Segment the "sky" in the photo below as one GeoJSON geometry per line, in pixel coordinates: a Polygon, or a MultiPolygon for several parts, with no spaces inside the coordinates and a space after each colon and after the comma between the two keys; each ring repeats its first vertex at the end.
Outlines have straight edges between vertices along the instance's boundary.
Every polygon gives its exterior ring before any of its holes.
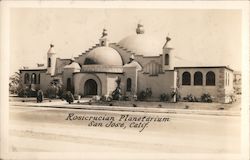
{"type": "Polygon", "coordinates": [[[118,42],[127,36],[134,34],[138,23],[144,24],[145,33],[156,38],[163,46],[167,35],[171,36],[171,47],[174,48],[173,53],[176,58],[176,66],[229,66],[235,70],[241,70],[241,14],[240,10],[223,10],[175,9],[111,9],[61,8],[12,8],[10,14],[10,72],[13,73],[23,66],[35,67],[37,63],[46,63],[47,52],[51,43],[55,45],[54,49],[60,58],[69,58],[77,56],[98,42],[103,28],[107,29],[109,34],[110,42],[118,42]]]}

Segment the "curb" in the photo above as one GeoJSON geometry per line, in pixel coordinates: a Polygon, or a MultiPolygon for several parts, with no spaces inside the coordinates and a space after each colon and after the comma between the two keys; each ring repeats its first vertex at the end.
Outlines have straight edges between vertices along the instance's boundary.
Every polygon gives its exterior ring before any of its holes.
{"type": "Polygon", "coordinates": [[[159,108],[155,108],[135,107],[127,107],[121,106],[123,107],[117,106],[107,106],[87,105],[81,105],[67,104],[66,106],[64,105],[51,105],[25,104],[26,105],[18,103],[16,104],[12,104],[9,106],[17,106],[36,107],[40,107],[57,108],[74,109],[93,110],[112,111],[119,111],[126,112],[124,111],[135,112],[154,113],[158,113],[177,114],[187,114],[206,115],[225,116],[240,116],[240,111],[230,111],[210,110],[200,110],[180,109],[175,109],[159,108]]]}

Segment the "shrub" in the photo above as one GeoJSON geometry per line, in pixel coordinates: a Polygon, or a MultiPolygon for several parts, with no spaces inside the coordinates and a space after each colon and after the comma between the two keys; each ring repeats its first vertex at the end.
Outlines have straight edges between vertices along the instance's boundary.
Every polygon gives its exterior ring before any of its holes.
{"type": "Polygon", "coordinates": [[[118,86],[112,93],[112,99],[115,100],[121,100],[122,97],[121,90],[118,86]]]}
{"type": "Polygon", "coordinates": [[[181,99],[181,94],[178,92],[176,92],[176,101],[180,101],[181,99]]]}
{"type": "Polygon", "coordinates": [[[109,95],[104,95],[101,97],[101,101],[106,102],[111,102],[112,101],[112,97],[109,95]]]}
{"type": "Polygon", "coordinates": [[[236,94],[229,94],[230,99],[230,103],[232,103],[236,101],[237,101],[237,99],[235,95],[236,94]]]}
{"type": "Polygon", "coordinates": [[[142,101],[148,99],[146,98],[150,98],[152,96],[152,92],[151,88],[146,88],[146,91],[144,91],[144,90],[140,92],[137,98],[138,98],[138,100],[142,101]]]}
{"type": "Polygon", "coordinates": [[[128,96],[123,96],[122,100],[123,99],[125,101],[129,101],[130,99],[130,97],[128,96]]]}
{"type": "Polygon", "coordinates": [[[37,91],[35,90],[31,90],[31,87],[30,86],[26,86],[25,89],[22,89],[18,92],[18,96],[23,97],[36,97],[37,95],[37,91]]]}
{"type": "Polygon", "coordinates": [[[150,98],[152,96],[152,92],[151,88],[146,88],[146,98],[150,98]]]}
{"type": "Polygon", "coordinates": [[[165,101],[169,101],[170,97],[169,94],[166,94],[164,93],[160,95],[160,101],[163,101],[161,102],[165,101]]]}
{"type": "Polygon", "coordinates": [[[64,95],[64,90],[62,89],[63,87],[62,88],[62,83],[58,80],[54,79],[56,80],[52,80],[48,86],[46,92],[46,96],[47,94],[48,98],[58,98],[58,97],[62,98],[64,96],[63,93],[64,95]]]}
{"type": "Polygon", "coordinates": [[[100,101],[101,99],[102,98],[98,95],[96,95],[92,97],[92,100],[96,102],[100,101]]]}
{"type": "Polygon", "coordinates": [[[191,94],[190,94],[185,97],[183,99],[189,102],[197,102],[198,101],[196,97],[191,94]]]}
{"type": "Polygon", "coordinates": [[[25,94],[24,89],[22,89],[18,92],[18,96],[21,97],[25,97],[25,94]]]}
{"type": "Polygon", "coordinates": [[[59,89],[56,85],[52,84],[50,84],[47,89],[46,91],[48,96],[48,98],[56,98],[57,94],[59,93],[59,89]]]}
{"type": "Polygon", "coordinates": [[[208,93],[204,93],[201,97],[201,101],[203,102],[210,103],[212,102],[212,98],[210,94],[208,93]]]}
{"type": "Polygon", "coordinates": [[[145,91],[141,91],[138,96],[138,99],[141,101],[146,99],[146,92],[145,91]]]}
{"type": "Polygon", "coordinates": [[[73,95],[69,90],[66,95],[66,100],[70,105],[73,101],[74,103],[74,96],[73,95]]]}
{"type": "Polygon", "coordinates": [[[133,95],[133,100],[137,101],[138,98],[137,95],[133,95]]]}

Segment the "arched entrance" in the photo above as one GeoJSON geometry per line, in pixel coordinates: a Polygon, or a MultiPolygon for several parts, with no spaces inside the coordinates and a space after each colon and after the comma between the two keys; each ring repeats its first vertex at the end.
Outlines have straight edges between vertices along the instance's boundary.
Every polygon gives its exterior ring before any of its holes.
{"type": "Polygon", "coordinates": [[[90,79],[86,81],[84,85],[84,95],[97,95],[97,84],[95,80],[91,79],[90,79]]]}

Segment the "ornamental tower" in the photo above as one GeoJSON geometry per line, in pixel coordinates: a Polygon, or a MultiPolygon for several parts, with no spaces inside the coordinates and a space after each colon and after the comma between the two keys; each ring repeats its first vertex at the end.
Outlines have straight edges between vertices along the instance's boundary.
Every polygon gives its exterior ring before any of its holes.
{"type": "Polygon", "coordinates": [[[166,38],[166,42],[163,47],[162,61],[163,71],[168,70],[173,70],[174,68],[174,56],[172,52],[173,48],[169,47],[169,42],[171,39],[171,38],[167,36],[166,38]]]}
{"type": "Polygon", "coordinates": [[[50,47],[47,53],[47,72],[49,75],[50,73],[52,77],[55,73],[56,65],[56,61],[57,57],[56,52],[55,54],[53,47],[54,49],[54,45],[52,44],[50,44],[50,47]]]}

